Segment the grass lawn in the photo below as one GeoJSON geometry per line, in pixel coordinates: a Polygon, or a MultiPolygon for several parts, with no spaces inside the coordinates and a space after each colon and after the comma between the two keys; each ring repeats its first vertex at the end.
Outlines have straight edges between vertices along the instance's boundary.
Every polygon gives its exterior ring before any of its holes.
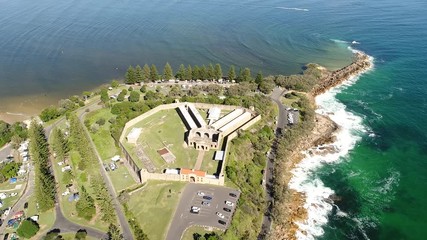
{"type": "Polygon", "coordinates": [[[102,118],[105,119],[105,124],[99,127],[99,129],[96,133],[92,133],[89,128],[90,135],[102,159],[110,158],[115,155],[120,154],[120,150],[115,146],[114,140],[111,136],[109,129],[111,124],[107,121],[110,119],[114,117],[114,116],[109,109],[101,109],[88,113],[85,118],[90,122],[89,126],[93,125],[98,120],[102,118]]]}
{"type": "Polygon", "coordinates": [[[196,234],[196,233],[201,235],[202,236],[203,236],[208,233],[211,233],[212,231],[207,230],[203,227],[197,226],[193,226],[189,228],[188,228],[184,233],[181,239],[182,240],[193,240],[195,239],[193,235],[196,234]]]}
{"type": "MultiPolygon", "coordinates": [[[[129,172],[127,168],[124,164],[117,163],[116,165],[118,168],[113,171],[106,172],[109,174],[109,175],[112,182],[114,186],[115,191],[118,193],[125,189],[133,186],[137,184],[129,173],[129,172]]],[[[111,163],[111,159],[110,161],[103,161],[107,164],[111,163]]]]}
{"type": "Polygon", "coordinates": [[[149,239],[155,239],[157,240],[164,239],[168,230],[170,222],[172,219],[181,196],[181,191],[187,183],[181,182],[170,182],[149,180],[143,189],[131,195],[128,205],[131,212],[133,212],[145,233],[148,235],[149,239]]]}
{"type": "Polygon", "coordinates": [[[36,205],[36,200],[34,195],[29,199],[28,203],[28,207],[25,212],[27,217],[30,217],[34,215],[39,215],[39,219],[38,223],[40,227],[39,234],[43,233],[51,229],[56,219],[54,209],[44,212],[43,213],[38,211],[36,205]]]}
{"type": "MultiPolygon", "coordinates": [[[[75,234],[77,233],[60,233],[60,236],[61,234],[63,240],[75,240],[75,234]]],[[[97,239],[89,236],[85,236],[87,237],[84,239],[89,240],[95,240],[97,239]]]]}
{"type": "MultiPolygon", "coordinates": [[[[143,129],[140,137],[138,141],[138,144],[143,147],[144,151],[153,162],[159,172],[166,168],[192,168],[196,162],[198,153],[194,148],[190,148],[184,147],[184,133],[187,131],[180,117],[175,109],[161,111],[153,115],[134,125],[134,127],[139,127],[143,129]],[[166,146],[175,155],[176,159],[174,163],[170,164],[166,163],[156,151],[166,146]]],[[[134,157],[136,154],[136,147],[125,142],[125,145],[134,157]]],[[[139,160],[137,164],[141,164],[139,160]]],[[[128,130],[131,131],[132,127],[128,130]]]]}
{"type": "Polygon", "coordinates": [[[214,155],[216,150],[211,150],[207,152],[205,152],[203,162],[201,168],[201,170],[208,172],[206,173],[212,175],[216,173],[217,171],[218,165],[218,161],[213,160],[214,155]]]}
{"type": "Polygon", "coordinates": [[[281,101],[284,106],[288,107],[292,107],[292,103],[296,102],[300,99],[298,98],[299,97],[293,96],[290,98],[281,97],[281,101]]]}

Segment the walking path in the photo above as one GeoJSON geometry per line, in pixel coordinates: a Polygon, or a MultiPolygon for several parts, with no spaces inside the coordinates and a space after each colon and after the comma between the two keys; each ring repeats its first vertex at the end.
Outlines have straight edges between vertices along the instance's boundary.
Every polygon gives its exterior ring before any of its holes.
{"type": "Polygon", "coordinates": [[[197,160],[194,167],[195,170],[200,170],[201,166],[203,162],[205,151],[201,150],[200,149],[198,155],[197,160]]]}

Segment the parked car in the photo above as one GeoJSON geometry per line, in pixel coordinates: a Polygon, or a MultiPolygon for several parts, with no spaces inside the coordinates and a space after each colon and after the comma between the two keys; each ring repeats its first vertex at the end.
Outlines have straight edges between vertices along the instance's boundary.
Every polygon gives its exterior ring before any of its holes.
{"type": "Polygon", "coordinates": [[[210,202],[204,201],[202,201],[202,205],[205,206],[210,206],[210,202]]]}
{"type": "Polygon", "coordinates": [[[223,210],[227,212],[231,212],[231,209],[227,208],[223,208],[223,210]]]}
{"type": "Polygon", "coordinates": [[[234,205],[235,204],[229,201],[225,201],[225,204],[228,206],[233,207],[234,205]]]}
{"type": "Polygon", "coordinates": [[[231,192],[230,194],[229,192],[229,196],[236,198],[238,196],[236,194],[231,192]]]}
{"type": "Polygon", "coordinates": [[[206,194],[204,192],[200,191],[198,191],[197,194],[199,196],[204,196],[206,194]]]}
{"type": "Polygon", "coordinates": [[[203,199],[208,200],[212,200],[212,197],[210,196],[203,196],[203,199]]]}
{"type": "Polygon", "coordinates": [[[198,214],[200,210],[200,207],[194,206],[192,206],[190,212],[196,214],[198,214]]]}
{"type": "Polygon", "coordinates": [[[220,219],[219,221],[218,219],[218,223],[220,223],[222,225],[226,225],[226,222],[225,221],[220,219]]]}
{"type": "Polygon", "coordinates": [[[216,215],[221,218],[224,219],[225,216],[221,213],[220,212],[216,212],[216,215]]]}

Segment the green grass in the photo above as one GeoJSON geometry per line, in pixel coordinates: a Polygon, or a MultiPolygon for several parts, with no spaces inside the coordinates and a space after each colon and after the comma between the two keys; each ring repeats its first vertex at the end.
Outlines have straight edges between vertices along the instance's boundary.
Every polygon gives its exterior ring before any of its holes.
{"type": "MultiPolygon", "coordinates": [[[[60,236],[61,234],[63,240],[74,240],[75,238],[75,234],[77,233],[60,233],[60,236]]],[[[89,236],[85,236],[87,237],[84,239],[89,240],[95,240],[97,239],[89,236]]]]}
{"type": "Polygon", "coordinates": [[[182,182],[170,182],[150,180],[143,189],[131,195],[128,205],[131,212],[133,212],[138,221],[150,239],[157,240],[164,239],[168,230],[171,221],[180,198],[182,190],[186,184],[182,182]],[[172,193],[168,193],[170,189],[172,193]]]}
{"type": "Polygon", "coordinates": [[[208,172],[206,173],[212,175],[216,173],[218,166],[218,161],[213,160],[214,155],[216,150],[211,150],[207,152],[205,152],[203,162],[201,166],[201,170],[208,172]]]}
{"type": "Polygon", "coordinates": [[[29,199],[28,203],[28,207],[25,212],[27,217],[30,217],[35,215],[39,215],[39,220],[38,222],[40,227],[39,234],[48,231],[53,225],[56,219],[54,209],[49,210],[45,212],[40,212],[37,210],[35,197],[34,195],[29,199]]]}
{"type": "Polygon", "coordinates": [[[194,240],[193,234],[197,233],[203,236],[208,233],[211,233],[212,231],[207,230],[203,227],[197,226],[193,226],[189,228],[184,232],[184,233],[181,239],[182,240],[194,240]]]}
{"type": "MultiPolygon", "coordinates": [[[[153,115],[134,125],[133,127],[139,127],[143,129],[140,137],[137,143],[142,146],[145,152],[157,168],[159,172],[165,168],[192,168],[196,162],[198,153],[194,148],[190,148],[184,147],[184,133],[187,131],[180,117],[175,109],[161,111],[153,115]],[[170,164],[166,163],[156,151],[166,146],[175,155],[176,159],[174,163],[170,164]]],[[[125,145],[134,158],[136,155],[135,146],[125,142],[125,145]]],[[[137,164],[143,167],[141,162],[135,157],[137,164]]],[[[132,126],[126,134],[127,135],[132,128],[132,126]]]]}
{"type": "Polygon", "coordinates": [[[299,101],[299,98],[295,96],[293,96],[290,98],[281,97],[281,100],[282,104],[286,106],[287,107],[291,107],[292,105],[292,103],[299,101]]]}
{"type": "MultiPolygon", "coordinates": [[[[91,221],[86,220],[77,216],[77,213],[75,207],[76,202],[69,202],[67,198],[71,195],[64,196],[60,195],[60,199],[61,209],[65,217],[69,220],[76,223],[84,226],[88,226],[104,231],[108,230],[108,225],[99,219],[95,219],[91,221]]],[[[89,171],[95,171],[99,168],[93,169],[86,169],[83,173],[83,171],[78,170],[78,163],[82,160],[80,156],[77,151],[73,150],[69,152],[69,163],[72,168],[72,170],[74,177],[74,188],[79,192],[78,186],[84,185],[89,193],[91,194],[95,191],[91,187],[88,179],[85,181],[81,181],[86,177],[82,177],[83,175],[90,176],[89,171]]],[[[53,168],[55,174],[55,178],[58,184],[58,190],[60,194],[66,191],[66,186],[62,182],[63,173],[61,169],[64,165],[60,166],[56,163],[60,162],[58,160],[54,160],[53,168]]]]}
{"type": "Polygon", "coordinates": [[[109,129],[111,124],[107,121],[115,116],[109,111],[111,110],[103,108],[103,109],[98,110],[88,113],[85,118],[89,120],[90,124],[89,126],[96,122],[97,120],[101,118],[105,119],[105,124],[99,127],[99,129],[96,133],[92,133],[89,128],[90,135],[102,159],[110,158],[115,155],[120,154],[120,150],[116,146],[114,140],[111,135],[109,129]]]}
{"type": "MultiPolygon", "coordinates": [[[[127,168],[124,164],[119,163],[115,165],[119,168],[113,171],[109,171],[108,173],[113,184],[115,191],[118,193],[125,189],[133,186],[137,184],[129,173],[129,172],[127,168]]],[[[103,161],[107,164],[111,162],[112,161],[103,161]]]]}

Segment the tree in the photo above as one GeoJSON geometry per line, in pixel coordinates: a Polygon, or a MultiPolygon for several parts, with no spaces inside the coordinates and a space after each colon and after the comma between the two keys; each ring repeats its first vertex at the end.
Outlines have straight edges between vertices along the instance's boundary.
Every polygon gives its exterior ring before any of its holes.
{"type": "Polygon", "coordinates": [[[145,82],[149,82],[150,80],[150,68],[146,63],[143,68],[143,81],[145,82]]]}
{"type": "Polygon", "coordinates": [[[39,228],[39,225],[35,222],[31,220],[27,220],[27,218],[25,221],[24,219],[17,230],[17,233],[20,237],[29,239],[34,236],[38,232],[39,228]]]}
{"type": "Polygon", "coordinates": [[[135,82],[140,83],[144,81],[144,76],[143,76],[144,74],[142,69],[138,64],[135,69],[135,82]]]}
{"type": "Polygon", "coordinates": [[[86,100],[92,95],[92,92],[89,91],[84,91],[82,94],[83,97],[85,101],[86,100]]]}
{"type": "Polygon", "coordinates": [[[107,89],[103,88],[102,90],[101,88],[101,92],[100,96],[101,100],[104,104],[108,102],[109,100],[108,92],[107,89]]]}
{"type": "Polygon", "coordinates": [[[158,80],[158,74],[156,66],[153,64],[152,63],[150,70],[150,79],[151,81],[155,81],[158,80]]]}
{"type": "Polygon", "coordinates": [[[258,85],[259,84],[263,81],[263,76],[261,71],[259,71],[255,79],[255,81],[258,85]]]}
{"type": "Polygon", "coordinates": [[[140,94],[136,91],[132,91],[130,92],[129,101],[132,102],[138,102],[140,98],[140,94]]]}
{"type": "Polygon", "coordinates": [[[75,235],[75,240],[81,240],[86,239],[87,235],[87,231],[85,229],[81,229],[77,231],[75,235]]]}
{"type": "Polygon", "coordinates": [[[125,97],[125,94],[122,92],[124,91],[120,92],[118,96],[117,97],[117,101],[119,102],[123,102],[125,97]]]}
{"type": "Polygon", "coordinates": [[[2,167],[0,170],[0,175],[2,175],[5,179],[9,179],[13,177],[16,177],[20,167],[21,163],[14,162],[10,162],[6,164],[0,167],[2,167]]]}
{"type": "Polygon", "coordinates": [[[200,70],[198,66],[196,66],[198,65],[194,66],[192,73],[192,80],[196,80],[201,78],[200,75],[200,70]]]}
{"type": "Polygon", "coordinates": [[[233,65],[231,65],[228,73],[228,77],[230,81],[233,80],[235,80],[236,77],[235,68],[233,65]]]}
{"type": "Polygon", "coordinates": [[[112,88],[116,88],[120,85],[118,80],[112,80],[111,85],[112,88]]]}
{"type": "Polygon", "coordinates": [[[131,66],[130,65],[125,75],[125,83],[128,84],[134,84],[136,81],[136,76],[135,69],[131,66]]]}
{"type": "Polygon", "coordinates": [[[252,80],[251,73],[249,68],[244,68],[244,70],[242,71],[240,80],[243,82],[248,82],[252,80]]]}
{"type": "Polygon", "coordinates": [[[221,66],[218,62],[215,66],[214,76],[216,80],[217,80],[221,79],[223,74],[222,71],[221,66]]]}
{"type": "Polygon", "coordinates": [[[107,234],[108,236],[108,240],[120,240],[124,239],[121,233],[119,228],[115,225],[114,224],[110,224],[109,227],[107,234]]]}
{"type": "Polygon", "coordinates": [[[269,94],[274,88],[276,86],[274,80],[270,79],[265,79],[261,81],[258,87],[260,91],[266,94],[269,94]]]}
{"type": "Polygon", "coordinates": [[[60,161],[64,160],[65,157],[69,150],[68,142],[63,133],[59,128],[57,128],[53,130],[52,137],[52,147],[54,151],[56,154],[56,158],[60,160],[60,161]]]}
{"type": "Polygon", "coordinates": [[[181,64],[178,71],[176,75],[176,78],[182,81],[183,80],[185,79],[186,71],[185,66],[182,64],[181,64]]]}
{"type": "Polygon", "coordinates": [[[168,94],[168,96],[173,97],[179,97],[183,95],[184,94],[180,86],[174,85],[170,90],[168,94]]]}
{"type": "Polygon", "coordinates": [[[210,80],[214,79],[215,77],[215,70],[213,65],[211,64],[213,63],[210,63],[207,69],[206,78],[210,80]]]}
{"type": "Polygon", "coordinates": [[[188,65],[188,66],[185,73],[185,78],[186,80],[190,80],[193,79],[193,73],[191,65],[188,65]]]}
{"type": "Polygon", "coordinates": [[[144,93],[148,90],[147,89],[146,85],[142,85],[140,89],[141,94],[142,93],[144,93]]]}
{"type": "Polygon", "coordinates": [[[163,76],[164,80],[168,80],[172,79],[173,75],[173,71],[169,63],[167,62],[164,68],[163,72],[163,76]]]}
{"type": "Polygon", "coordinates": [[[80,197],[77,203],[76,204],[76,208],[77,214],[79,217],[83,217],[84,219],[89,220],[94,216],[95,212],[96,212],[94,199],[88,194],[84,186],[82,186],[81,189],[80,194],[79,192],[80,197]]]}
{"type": "Polygon", "coordinates": [[[58,118],[61,114],[56,107],[52,106],[50,106],[42,111],[40,115],[40,119],[45,122],[58,118]]]}
{"type": "Polygon", "coordinates": [[[201,65],[203,66],[199,69],[199,78],[200,80],[204,80],[207,79],[207,69],[205,65],[201,65]]]}

